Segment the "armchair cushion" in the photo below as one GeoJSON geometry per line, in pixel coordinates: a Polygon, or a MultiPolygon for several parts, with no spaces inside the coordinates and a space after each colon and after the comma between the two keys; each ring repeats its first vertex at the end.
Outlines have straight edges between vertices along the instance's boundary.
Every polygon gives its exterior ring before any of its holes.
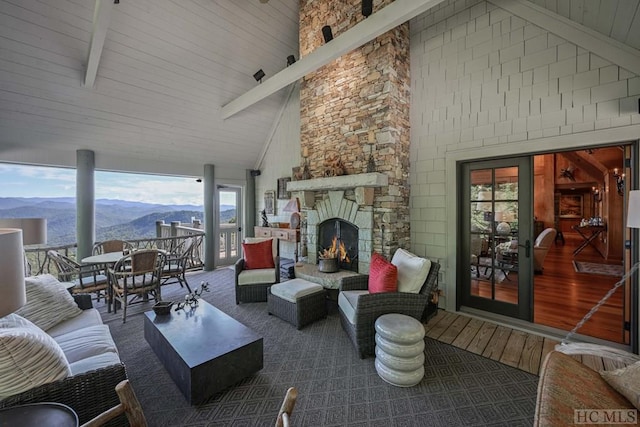
{"type": "Polygon", "coordinates": [[[45,331],[67,319],[74,317],[82,313],[82,311],[77,305],[71,295],[63,285],[53,276],[49,274],[29,277],[25,279],[27,302],[23,307],[16,311],[17,314],[27,319],[44,331],[45,331]]]}
{"type": "Polygon", "coordinates": [[[0,398],[2,398],[23,392],[37,386],[65,378],[71,374],[70,366],[60,346],[47,334],[31,322],[16,314],[11,314],[0,319],[0,398]]]}
{"type": "Polygon", "coordinates": [[[419,293],[431,268],[431,260],[419,257],[399,247],[394,254],[391,263],[397,267],[398,273],[398,292],[419,293]]]}
{"type": "Polygon", "coordinates": [[[398,289],[398,271],[397,267],[388,261],[378,253],[374,253],[371,258],[368,285],[368,289],[370,293],[389,292],[396,292],[398,289]]]}
{"type": "Polygon", "coordinates": [[[262,269],[244,270],[240,272],[237,278],[237,282],[238,286],[249,285],[264,283],[276,283],[276,268],[264,268],[262,269]]]}
{"type": "Polygon", "coordinates": [[[352,291],[340,291],[338,298],[338,305],[344,314],[347,319],[350,323],[355,325],[356,321],[356,312],[358,305],[359,296],[369,294],[369,292],[365,290],[354,290],[352,291]]]}
{"type": "Polygon", "coordinates": [[[245,263],[244,268],[248,270],[274,268],[275,266],[272,250],[273,244],[271,239],[262,242],[254,243],[242,243],[245,263]]]}

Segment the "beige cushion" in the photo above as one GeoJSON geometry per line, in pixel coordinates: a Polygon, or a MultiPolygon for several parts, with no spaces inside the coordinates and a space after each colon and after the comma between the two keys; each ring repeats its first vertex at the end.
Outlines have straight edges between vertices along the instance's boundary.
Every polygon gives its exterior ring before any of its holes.
{"type": "Polygon", "coordinates": [[[121,363],[118,354],[111,352],[107,352],[105,353],[85,358],[70,364],[72,375],[75,375],[91,371],[97,369],[112,366],[112,365],[121,363]]]}
{"type": "Polygon", "coordinates": [[[320,285],[300,278],[296,278],[291,280],[277,284],[271,285],[271,294],[290,302],[295,303],[297,299],[307,295],[314,294],[318,292],[323,292],[324,288],[320,285]]]}
{"type": "Polygon", "coordinates": [[[355,315],[357,308],[358,303],[358,299],[360,295],[364,295],[370,293],[366,290],[356,290],[352,291],[343,291],[339,293],[338,301],[338,305],[344,314],[351,324],[355,324],[355,315]]]}
{"type": "Polygon", "coordinates": [[[422,287],[431,268],[431,260],[419,257],[401,248],[396,250],[391,262],[398,268],[398,292],[418,293],[422,287]]]}
{"type": "Polygon", "coordinates": [[[60,283],[55,277],[49,274],[44,274],[25,278],[27,303],[15,312],[26,319],[45,331],[65,320],[79,315],[82,311],[77,305],[65,286],[60,283]]]}
{"type": "Polygon", "coordinates": [[[84,328],[57,336],[55,339],[64,353],[69,363],[73,363],[86,358],[109,352],[118,354],[117,349],[111,336],[107,325],[97,325],[84,328]]]}
{"type": "Polygon", "coordinates": [[[264,283],[275,283],[276,279],[276,272],[275,268],[271,268],[267,269],[260,269],[244,270],[239,274],[238,279],[238,286],[247,285],[257,284],[264,283]]]}
{"type": "Polygon", "coordinates": [[[99,311],[96,309],[88,309],[86,310],[82,310],[82,313],[77,316],[66,320],[47,330],[47,334],[55,338],[60,335],[86,327],[103,324],[99,311]]]}
{"type": "Polygon", "coordinates": [[[37,386],[65,378],[71,374],[69,364],[60,346],[48,335],[34,324],[16,314],[11,314],[0,319],[0,399],[23,392],[37,386]]]}
{"type": "Polygon", "coordinates": [[[626,367],[611,371],[601,371],[600,373],[607,383],[613,387],[617,391],[624,396],[638,409],[640,409],[640,361],[626,367]]]}

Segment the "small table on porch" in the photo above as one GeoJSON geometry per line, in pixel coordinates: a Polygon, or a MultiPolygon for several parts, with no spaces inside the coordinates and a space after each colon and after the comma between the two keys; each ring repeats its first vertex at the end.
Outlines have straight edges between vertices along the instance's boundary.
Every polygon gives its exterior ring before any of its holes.
{"type": "Polygon", "coordinates": [[[122,251],[116,252],[110,252],[86,257],[81,260],[82,264],[93,265],[103,265],[107,279],[107,305],[108,311],[110,314],[113,300],[113,291],[108,270],[108,268],[113,267],[115,263],[119,261],[124,255],[122,251]]]}
{"type": "Polygon", "coordinates": [[[571,227],[581,236],[584,241],[575,249],[573,253],[574,257],[580,253],[585,248],[590,245],[605,259],[605,256],[600,250],[593,242],[602,232],[606,231],[606,226],[594,226],[592,225],[582,226],[575,225],[571,227]],[[590,232],[590,234],[586,234],[584,231],[590,232]]]}

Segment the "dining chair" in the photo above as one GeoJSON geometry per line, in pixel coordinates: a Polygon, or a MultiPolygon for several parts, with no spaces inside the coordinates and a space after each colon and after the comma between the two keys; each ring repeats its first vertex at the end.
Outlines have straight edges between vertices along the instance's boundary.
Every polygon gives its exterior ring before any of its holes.
{"type": "Polygon", "coordinates": [[[122,257],[109,271],[110,282],[112,289],[114,314],[119,302],[123,311],[123,323],[126,323],[127,306],[134,304],[148,301],[151,295],[157,304],[161,299],[161,279],[165,258],[164,252],[156,249],[148,249],[135,251],[128,255],[122,257]]]}
{"type": "Polygon", "coordinates": [[[54,250],[49,250],[46,255],[53,263],[58,273],[57,276],[59,281],[66,282],[71,282],[75,284],[71,291],[74,294],[89,293],[95,293],[98,301],[104,294],[105,300],[108,289],[108,278],[97,266],[85,265],[81,265],[74,260],[54,250]]]}
{"type": "Polygon", "coordinates": [[[162,271],[162,286],[178,282],[182,288],[186,286],[187,290],[191,293],[191,289],[186,278],[186,270],[191,260],[194,248],[196,247],[198,237],[189,237],[181,242],[174,251],[166,255],[166,261],[162,271]]]}
{"type": "Polygon", "coordinates": [[[298,394],[298,390],[294,387],[290,387],[287,391],[284,399],[276,419],[276,427],[291,427],[290,418],[294,408],[297,398],[298,394]]]}
{"type": "Polygon", "coordinates": [[[120,252],[124,251],[128,249],[133,249],[133,245],[127,241],[119,240],[108,240],[101,242],[97,242],[94,244],[92,253],[95,255],[112,252],[120,252]]]}

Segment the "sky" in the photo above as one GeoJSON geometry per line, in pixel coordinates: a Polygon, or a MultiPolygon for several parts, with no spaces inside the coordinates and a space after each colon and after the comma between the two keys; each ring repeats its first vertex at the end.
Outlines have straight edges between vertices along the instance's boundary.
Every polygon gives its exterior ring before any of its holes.
{"type": "MultiPolygon", "coordinates": [[[[195,178],[175,177],[95,171],[95,199],[115,199],[167,205],[203,205],[203,183],[196,182],[195,178]]],[[[0,197],[75,197],[75,189],[76,173],[75,169],[70,169],[35,166],[6,164],[0,163],[0,197]]],[[[221,204],[235,204],[233,200],[226,200],[221,194],[221,204]]]]}

